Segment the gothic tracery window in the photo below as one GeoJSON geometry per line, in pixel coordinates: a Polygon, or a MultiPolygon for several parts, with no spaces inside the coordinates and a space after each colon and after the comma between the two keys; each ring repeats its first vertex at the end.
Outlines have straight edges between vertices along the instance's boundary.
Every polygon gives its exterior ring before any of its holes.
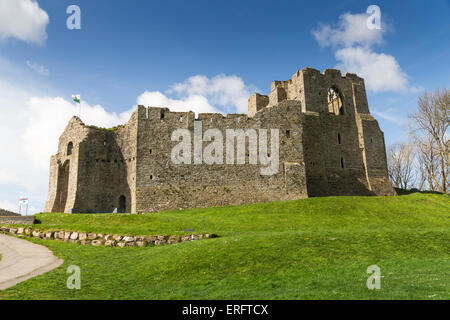
{"type": "Polygon", "coordinates": [[[344,108],[342,100],[342,96],[338,90],[334,87],[332,87],[328,89],[328,107],[329,113],[332,113],[336,115],[343,115],[344,113],[344,108]]]}

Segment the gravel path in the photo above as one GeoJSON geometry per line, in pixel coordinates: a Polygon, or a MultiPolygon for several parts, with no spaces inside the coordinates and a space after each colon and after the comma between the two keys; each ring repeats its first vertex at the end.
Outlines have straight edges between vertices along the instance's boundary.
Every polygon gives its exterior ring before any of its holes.
{"type": "Polygon", "coordinates": [[[25,240],[0,234],[0,253],[2,254],[2,258],[0,261],[0,290],[3,290],[35,276],[45,273],[58,267],[63,263],[63,260],[59,259],[46,247],[29,242],[25,240]]]}

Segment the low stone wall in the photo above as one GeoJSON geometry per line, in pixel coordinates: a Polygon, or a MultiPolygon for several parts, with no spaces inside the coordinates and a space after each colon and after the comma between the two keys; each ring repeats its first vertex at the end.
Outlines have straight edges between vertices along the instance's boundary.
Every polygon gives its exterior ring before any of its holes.
{"type": "Polygon", "coordinates": [[[33,216],[0,216],[0,224],[34,224],[35,222],[35,217],[33,216]]]}
{"type": "Polygon", "coordinates": [[[20,214],[7,210],[3,209],[0,208],[0,215],[1,217],[6,216],[20,216],[20,214]]]}
{"type": "Polygon", "coordinates": [[[178,243],[179,242],[192,241],[209,238],[214,238],[218,236],[211,234],[194,234],[183,236],[179,236],[175,235],[171,236],[164,235],[150,236],[130,236],[80,232],[66,231],[55,231],[49,232],[37,230],[30,228],[12,228],[4,226],[0,226],[0,232],[18,236],[39,238],[43,239],[56,240],[86,245],[101,246],[107,246],[111,247],[115,246],[122,247],[136,246],[138,247],[155,246],[178,243]]]}

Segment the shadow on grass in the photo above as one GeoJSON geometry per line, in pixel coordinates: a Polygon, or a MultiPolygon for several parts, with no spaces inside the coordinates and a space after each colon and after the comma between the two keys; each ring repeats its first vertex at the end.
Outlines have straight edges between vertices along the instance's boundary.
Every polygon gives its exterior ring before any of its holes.
{"type": "Polygon", "coordinates": [[[417,189],[413,188],[409,190],[405,189],[398,188],[394,188],[397,193],[399,196],[413,194],[413,193],[430,194],[442,194],[441,192],[435,191],[421,191],[417,189]]]}

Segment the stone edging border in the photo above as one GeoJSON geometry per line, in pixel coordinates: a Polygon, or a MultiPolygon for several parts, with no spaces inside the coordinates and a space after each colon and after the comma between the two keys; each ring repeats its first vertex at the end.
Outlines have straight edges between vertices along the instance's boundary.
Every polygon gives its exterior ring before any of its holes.
{"type": "Polygon", "coordinates": [[[155,246],[178,243],[179,242],[193,241],[208,238],[214,238],[218,236],[214,234],[194,234],[183,236],[172,235],[172,236],[161,235],[155,236],[128,236],[107,234],[67,231],[54,231],[48,232],[36,230],[29,228],[25,228],[21,227],[17,228],[12,228],[1,226],[0,231],[1,232],[22,237],[31,237],[52,240],[57,240],[85,245],[117,247],[138,247],[155,246]]]}

